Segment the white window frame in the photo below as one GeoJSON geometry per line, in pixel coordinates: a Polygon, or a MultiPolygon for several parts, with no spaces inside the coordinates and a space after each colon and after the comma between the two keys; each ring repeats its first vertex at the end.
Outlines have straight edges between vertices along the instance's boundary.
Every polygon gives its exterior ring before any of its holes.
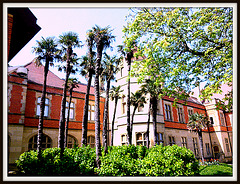
{"type": "Polygon", "coordinates": [[[127,145],[127,134],[121,134],[121,145],[127,145]]]}
{"type": "MultiPolygon", "coordinates": [[[[75,113],[75,106],[74,102],[71,102],[70,109],[70,114],[69,119],[74,119],[75,113]]],[[[65,114],[65,118],[67,118],[68,112],[68,107],[69,103],[70,102],[66,101],[66,107],[65,114]]]]}
{"type": "Polygon", "coordinates": [[[147,144],[146,136],[146,132],[136,132],[135,136],[136,134],[136,145],[142,145],[146,146],[147,144]],[[141,136],[142,139],[138,139],[138,135],[142,135],[141,136]]]}
{"type": "MultiPolygon", "coordinates": [[[[50,99],[49,98],[45,98],[45,104],[44,113],[44,117],[49,117],[49,113],[50,103],[50,99]]],[[[37,98],[37,102],[36,115],[39,116],[40,116],[40,109],[41,97],[39,97],[37,98]]]]}
{"type": "Polygon", "coordinates": [[[94,121],[95,119],[95,105],[91,104],[89,104],[88,107],[88,121],[94,121]]]}

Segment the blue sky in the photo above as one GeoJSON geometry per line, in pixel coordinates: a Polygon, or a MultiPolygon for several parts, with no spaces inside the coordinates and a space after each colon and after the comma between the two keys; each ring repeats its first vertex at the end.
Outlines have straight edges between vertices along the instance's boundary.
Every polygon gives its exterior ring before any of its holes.
{"type": "MultiPolygon", "coordinates": [[[[15,66],[27,64],[33,60],[35,56],[32,52],[32,47],[36,45],[36,40],[41,40],[41,37],[55,36],[56,38],[60,35],[65,32],[72,31],[78,33],[80,41],[85,41],[86,31],[90,29],[95,25],[99,25],[101,27],[105,27],[110,25],[113,30],[113,35],[116,36],[116,41],[112,45],[113,47],[123,43],[122,35],[123,37],[122,29],[125,24],[126,17],[128,14],[129,8],[47,8],[43,8],[29,7],[32,12],[37,18],[37,24],[42,28],[13,59],[8,63],[12,66],[15,66]]],[[[77,53],[78,57],[85,55],[87,50],[86,47],[79,49],[75,49],[74,52],[77,53]]],[[[54,68],[49,69],[61,77],[59,78],[64,78],[65,74],[62,72],[58,72],[54,68]]],[[[107,54],[114,54],[114,51],[107,50],[107,54]]]]}

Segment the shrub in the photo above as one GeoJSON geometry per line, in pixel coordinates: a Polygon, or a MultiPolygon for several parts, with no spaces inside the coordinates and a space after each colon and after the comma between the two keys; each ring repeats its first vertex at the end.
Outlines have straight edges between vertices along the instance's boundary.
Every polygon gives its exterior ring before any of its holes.
{"type": "Polygon", "coordinates": [[[106,155],[103,153],[100,159],[101,159],[101,164],[100,169],[96,169],[96,172],[101,176],[138,176],[139,174],[139,170],[138,170],[141,159],[145,157],[147,150],[148,149],[144,146],[137,146],[131,145],[127,146],[126,145],[122,146],[116,146],[108,147],[108,152],[106,155]]]}
{"type": "Polygon", "coordinates": [[[18,169],[21,173],[25,175],[38,176],[70,176],[89,175],[93,175],[95,166],[96,166],[95,161],[96,156],[95,154],[95,150],[88,146],[86,147],[82,147],[71,149],[66,148],[64,151],[63,157],[64,158],[60,159],[60,148],[49,148],[42,151],[42,157],[38,160],[36,151],[32,151],[26,152],[20,155],[19,160],[16,161],[18,169]]]}
{"type": "Polygon", "coordinates": [[[227,164],[221,163],[218,165],[210,165],[200,166],[200,175],[203,176],[230,176],[234,175],[232,173],[232,166],[227,164]]]}
{"type": "Polygon", "coordinates": [[[142,160],[140,168],[140,174],[142,174],[148,176],[190,176],[197,175],[199,171],[198,161],[197,160],[191,150],[189,150],[184,147],[180,147],[176,145],[171,146],[167,146],[157,145],[157,146],[150,148],[149,152],[146,157],[142,160]]]}

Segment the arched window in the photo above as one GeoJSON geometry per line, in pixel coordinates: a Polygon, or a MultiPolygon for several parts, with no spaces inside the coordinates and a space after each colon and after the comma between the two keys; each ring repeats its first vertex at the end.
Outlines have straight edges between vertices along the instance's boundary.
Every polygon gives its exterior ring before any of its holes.
{"type": "Polygon", "coordinates": [[[67,148],[74,148],[75,145],[77,145],[77,140],[72,136],[68,135],[67,142],[67,148]]]}
{"type": "Polygon", "coordinates": [[[87,139],[87,144],[90,145],[91,148],[94,148],[95,146],[95,137],[93,136],[88,136],[87,139]]]}
{"type": "MultiPolygon", "coordinates": [[[[47,98],[46,97],[45,102],[44,117],[48,117],[49,111],[49,99],[47,98]]],[[[40,116],[40,109],[41,97],[38,97],[37,102],[37,108],[36,115],[39,116],[40,116]]]]}
{"type": "MultiPolygon", "coordinates": [[[[46,135],[43,134],[42,139],[42,149],[51,148],[52,146],[52,142],[51,138],[46,135]]],[[[30,139],[28,145],[28,150],[36,150],[37,148],[37,135],[36,135],[31,138],[30,139]]]]}

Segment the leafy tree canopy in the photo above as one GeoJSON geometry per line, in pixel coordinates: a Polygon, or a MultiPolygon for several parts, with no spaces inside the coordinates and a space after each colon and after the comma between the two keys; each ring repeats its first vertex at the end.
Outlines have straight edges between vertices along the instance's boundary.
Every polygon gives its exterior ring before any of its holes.
{"type": "MultiPolygon", "coordinates": [[[[194,87],[198,86],[200,82],[206,82],[202,94],[201,98],[210,98],[213,93],[221,93],[221,85],[225,83],[231,86],[233,73],[232,66],[233,28],[233,9],[226,7],[220,8],[216,7],[212,8],[137,8],[133,9],[128,18],[129,20],[126,26],[123,30],[125,34],[125,45],[131,45],[132,42],[136,41],[137,45],[136,57],[142,56],[145,59],[136,61],[132,68],[134,75],[138,77],[138,82],[141,83],[149,76],[157,84],[162,84],[163,95],[171,96],[172,95],[178,98],[186,98],[194,87]]],[[[233,104],[229,100],[229,108],[233,104]]],[[[233,98],[230,94],[228,99],[233,98]]]]}

